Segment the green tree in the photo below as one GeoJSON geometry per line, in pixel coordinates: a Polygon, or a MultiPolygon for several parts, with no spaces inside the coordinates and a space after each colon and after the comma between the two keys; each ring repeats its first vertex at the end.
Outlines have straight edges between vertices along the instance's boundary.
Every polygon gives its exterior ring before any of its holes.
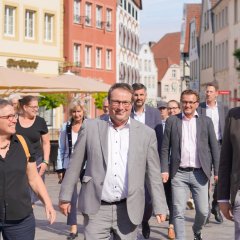
{"type": "Polygon", "coordinates": [[[233,54],[238,60],[239,64],[236,68],[239,72],[240,70],[240,48],[239,48],[235,50],[233,54]]]}
{"type": "Polygon", "coordinates": [[[106,98],[107,97],[107,93],[95,93],[97,94],[93,94],[93,98],[95,99],[95,105],[97,109],[102,109],[103,105],[103,101],[105,97],[106,98]]]}
{"type": "Polygon", "coordinates": [[[64,94],[42,94],[41,93],[42,97],[40,97],[39,106],[44,106],[46,109],[47,110],[56,108],[60,106],[61,105],[65,104],[67,100],[67,96],[64,94]]]}

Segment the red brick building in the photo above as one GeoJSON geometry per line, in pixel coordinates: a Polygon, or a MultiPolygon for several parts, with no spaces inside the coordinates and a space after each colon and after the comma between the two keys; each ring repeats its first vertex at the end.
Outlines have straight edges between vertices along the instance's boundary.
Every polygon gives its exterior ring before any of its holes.
{"type": "Polygon", "coordinates": [[[116,28],[115,30],[116,22],[116,1],[108,0],[64,0],[64,54],[65,62],[62,67],[63,72],[69,70],[80,76],[94,78],[92,79],[102,80],[107,83],[111,84],[116,82],[116,28]]]}

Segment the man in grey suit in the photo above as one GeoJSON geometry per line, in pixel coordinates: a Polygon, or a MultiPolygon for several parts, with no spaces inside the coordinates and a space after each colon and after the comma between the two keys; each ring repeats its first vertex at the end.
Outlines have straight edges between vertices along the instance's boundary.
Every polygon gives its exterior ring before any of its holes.
{"type": "MultiPolygon", "coordinates": [[[[223,103],[217,101],[218,93],[218,86],[216,82],[211,82],[206,85],[206,101],[201,103],[200,104],[197,110],[202,115],[210,117],[212,119],[216,136],[219,146],[219,152],[221,151],[222,139],[224,131],[225,121],[226,116],[228,111],[228,108],[222,104],[223,103]]],[[[209,220],[211,213],[215,215],[215,220],[220,223],[222,223],[223,219],[221,214],[219,208],[217,200],[217,181],[213,184],[215,185],[214,189],[212,205],[211,211],[209,211],[209,216],[207,222],[209,222],[209,220]]]]}
{"type": "MultiPolygon", "coordinates": [[[[145,102],[147,98],[147,90],[145,86],[143,84],[139,83],[135,83],[132,85],[133,89],[133,97],[134,103],[131,114],[131,117],[135,119],[148,126],[156,131],[158,144],[160,147],[161,145],[163,135],[162,130],[162,124],[161,117],[159,111],[155,108],[145,104],[145,102]]],[[[150,232],[149,219],[151,218],[153,209],[152,210],[152,206],[150,194],[148,189],[146,185],[145,188],[145,207],[144,214],[142,222],[142,233],[145,239],[148,239],[150,236],[150,232]]]]}
{"type": "Polygon", "coordinates": [[[181,95],[182,113],[172,116],[167,119],[162,146],[161,157],[162,174],[163,182],[168,181],[170,171],[172,189],[173,211],[173,218],[175,231],[177,240],[185,240],[184,215],[188,193],[190,189],[195,204],[196,214],[193,226],[194,240],[202,240],[201,230],[204,225],[208,215],[208,184],[211,174],[211,166],[214,166],[214,177],[217,181],[219,158],[219,151],[213,124],[210,118],[205,116],[199,115],[196,110],[199,104],[199,98],[198,93],[192,90],[184,90],[181,95]]]}
{"type": "Polygon", "coordinates": [[[83,178],[79,196],[79,208],[84,217],[84,234],[86,240],[90,240],[109,239],[112,232],[114,239],[135,240],[137,236],[137,227],[141,222],[144,210],[144,189],[145,175],[148,182],[152,196],[154,212],[159,223],[165,220],[167,209],[161,177],[156,135],[152,129],[130,118],[133,98],[131,85],[123,83],[116,83],[110,89],[108,94],[109,104],[109,121],[99,120],[101,119],[87,120],[81,130],[71,158],[70,164],[67,170],[62,184],[59,198],[60,202],[59,205],[63,214],[67,215],[69,211],[71,198],[74,186],[78,179],[85,159],[87,161],[85,174],[83,178]]]}
{"type": "Polygon", "coordinates": [[[240,160],[239,162],[240,154],[240,108],[238,107],[230,110],[226,119],[224,135],[223,136],[223,142],[221,152],[219,169],[218,192],[218,201],[220,209],[225,217],[229,220],[234,221],[235,225],[235,240],[240,240],[240,177],[240,160]]]}

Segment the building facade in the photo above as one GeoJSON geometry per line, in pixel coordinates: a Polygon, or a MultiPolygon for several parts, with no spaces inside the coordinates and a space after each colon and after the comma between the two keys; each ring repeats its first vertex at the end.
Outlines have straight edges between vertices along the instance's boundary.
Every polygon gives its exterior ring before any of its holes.
{"type": "Polygon", "coordinates": [[[64,0],[64,57],[65,61],[63,65],[61,66],[62,72],[70,71],[76,74],[84,77],[88,77],[111,84],[116,83],[116,5],[116,1],[106,0],[100,0],[96,1],[90,0],[64,0]]]}
{"type": "Polygon", "coordinates": [[[140,79],[140,83],[144,84],[146,86],[147,90],[147,101],[153,104],[156,104],[157,98],[157,87],[158,83],[157,79],[158,75],[158,70],[155,63],[154,58],[154,56],[149,45],[150,44],[143,44],[140,46],[139,57],[139,67],[140,79]]]}
{"type": "Polygon", "coordinates": [[[199,41],[200,21],[200,17],[201,13],[199,11],[199,15],[194,17],[190,22],[190,30],[189,49],[189,53],[190,71],[190,75],[189,88],[197,91],[200,92],[200,71],[199,64],[200,56],[199,41]]]}
{"type": "Polygon", "coordinates": [[[180,61],[180,52],[179,48],[180,44],[180,31],[175,33],[169,33],[164,36],[155,44],[151,48],[154,55],[155,62],[158,70],[158,100],[168,101],[173,99],[179,101],[181,92],[181,79],[180,74],[181,76],[180,61]]]}
{"type": "Polygon", "coordinates": [[[125,82],[131,84],[140,81],[140,77],[138,64],[139,48],[140,47],[139,40],[139,11],[142,10],[142,0],[118,0],[117,3],[117,7],[116,30],[117,31],[116,38],[116,52],[117,50],[116,67],[117,69],[116,74],[117,82],[125,82]]]}
{"type": "Polygon", "coordinates": [[[44,0],[40,1],[22,0],[10,0],[12,1],[5,0],[0,2],[0,10],[2,17],[0,27],[0,66],[11,68],[19,69],[23,71],[27,71],[49,76],[58,74],[58,67],[60,62],[63,62],[63,0],[54,0],[50,1],[44,0]]]}

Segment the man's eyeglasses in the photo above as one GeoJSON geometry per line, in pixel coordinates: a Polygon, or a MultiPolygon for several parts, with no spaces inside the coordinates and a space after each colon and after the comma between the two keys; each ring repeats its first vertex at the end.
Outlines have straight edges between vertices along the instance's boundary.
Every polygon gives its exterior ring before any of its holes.
{"type": "Polygon", "coordinates": [[[38,110],[39,108],[39,106],[33,106],[27,105],[29,108],[38,110]]]}
{"type": "Polygon", "coordinates": [[[196,103],[197,103],[197,101],[193,102],[194,101],[182,101],[183,106],[184,105],[188,105],[186,104],[192,105],[196,103]]]}
{"type": "Polygon", "coordinates": [[[4,119],[8,119],[9,121],[13,121],[13,119],[18,119],[18,114],[9,114],[11,115],[4,116],[0,116],[0,118],[4,119]]]}
{"type": "Polygon", "coordinates": [[[122,101],[114,100],[110,100],[111,105],[114,107],[119,107],[121,103],[124,107],[129,107],[130,106],[132,102],[130,101],[122,101]]]}

